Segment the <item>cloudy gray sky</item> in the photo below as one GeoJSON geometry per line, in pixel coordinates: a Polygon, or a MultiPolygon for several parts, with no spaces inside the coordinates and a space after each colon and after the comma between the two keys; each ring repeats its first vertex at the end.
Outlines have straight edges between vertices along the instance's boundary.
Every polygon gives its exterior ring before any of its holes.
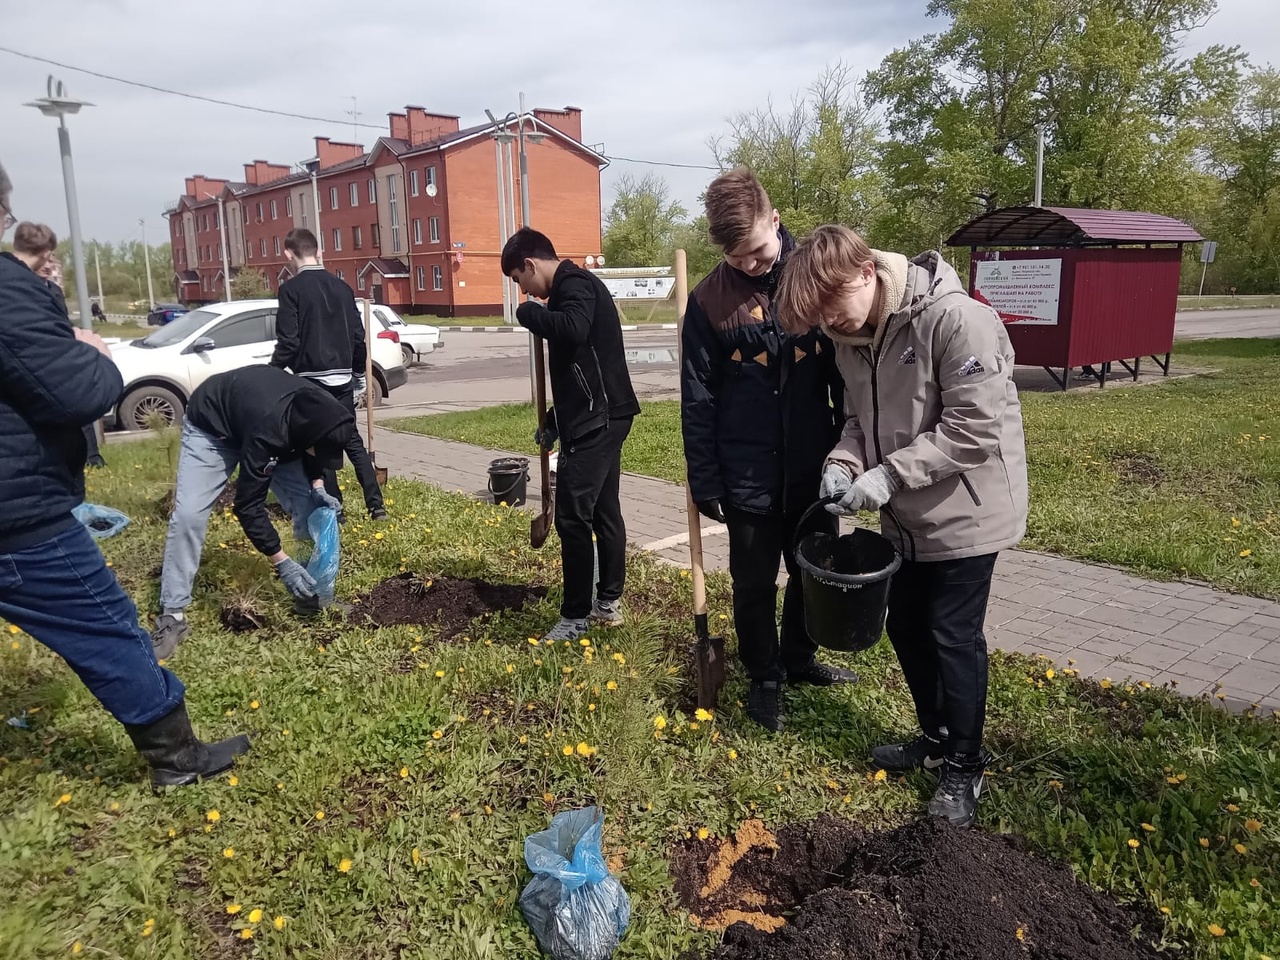
{"type": "MultiPolygon", "coordinates": [[[[70,0],[61,4],[5,2],[0,45],[124,78],[201,95],[333,119],[329,124],[273,117],[159,94],[0,53],[0,157],[15,183],[14,205],[20,217],[47,221],[63,234],[67,226],[54,122],[21,104],[42,94],[49,71],[67,81],[73,94],[96,103],[71,122],[85,235],[114,240],[137,236],[137,219],[146,217],[152,242],[164,239],[161,211],[183,190],[183,177],[193,173],[235,178],[253,158],[292,163],[311,155],[313,135],[349,140],[353,132],[345,113],[356,96],[362,122],[384,126],[386,113],[412,103],[479,123],[487,106],[499,115],[516,107],[522,90],[531,106],[582,106],[585,141],[603,144],[608,155],[679,163],[710,164],[707,137],[724,130],[726,116],[767,102],[784,101],[837,59],[864,71],[897,45],[939,26],[925,17],[926,0],[658,0],[517,3],[482,0],[365,4],[320,0],[297,5],[231,0],[196,8],[164,0],[70,0]]],[[[1220,0],[1220,13],[1190,45],[1239,44],[1258,62],[1280,64],[1280,30],[1259,28],[1273,21],[1275,0],[1220,0]]],[[[668,179],[675,195],[690,207],[711,173],[614,163],[605,173],[606,205],[617,176],[656,169],[668,179]]],[[[362,128],[359,140],[368,145],[380,131],[362,128]]]]}

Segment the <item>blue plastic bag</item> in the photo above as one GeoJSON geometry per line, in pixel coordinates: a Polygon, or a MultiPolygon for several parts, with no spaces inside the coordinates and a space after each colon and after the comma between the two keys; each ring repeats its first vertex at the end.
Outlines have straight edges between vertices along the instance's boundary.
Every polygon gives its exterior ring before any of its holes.
{"type": "Polygon", "coordinates": [[[115,535],[130,523],[130,518],[123,513],[107,507],[85,502],[73,509],[74,517],[85,526],[94,539],[104,539],[115,535]]]}
{"type": "Polygon", "coordinates": [[[317,596],[322,600],[333,600],[336,578],[338,573],[340,557],[340,544],[339,527],[335,510],[325,507],[313,509],[307,520],[307,527],[314,546],[311,556],[307,564],[307,571],[315,579],[317,596]]]}
{"type": "Polygon", "coordinates": [[[525,842],[525,861],[534,876],[520,896],[520,907],[543,952],[558,960],[606,960],[615,952],[630,920],[630,901],[620,882],[609,873],[602,851],[602,820],[599,808],[591,807],[556,815],[547,830],[529,836],[525,842]]]}

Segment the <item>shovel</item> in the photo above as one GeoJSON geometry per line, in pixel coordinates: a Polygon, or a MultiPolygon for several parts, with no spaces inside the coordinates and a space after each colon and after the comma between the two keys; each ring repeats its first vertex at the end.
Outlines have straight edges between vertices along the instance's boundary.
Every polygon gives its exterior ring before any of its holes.
{"type": "Polygon", "coordinates": [[[377,382],[373,375],[372,345],[373,341],[372,318],[370,300],[366,298],[364,302],[364,316],[366,335],[366,381],[365,406],[367,417],[366,431],[367,435],[367,450],[374,469],[376,482],[380,488],[385,486],[388,480],[388,470],[384,467],[377,467],[374,436],[374,403],[372,391],[377,390],[377,382]]]}
{"type": "MultiPolygon", "coordinates": [[[[532,520],[530,538],[531,546],[536,549],[541,547],[548,538],[552,527],[554,510],[554,494],[551,482],[549,460],[550,451],[540,443],[541,494],[542,504],[541,512],[532,520]]],[[[547,412],[543,339],[539,337],[533,337],[535,376],[535,393],[539,435],[545,429],[547,412]]]]}
{"type": "MultiPolygon", "coordinates": [[[[718,694],[725,681],[725,642],[723,637],[711,635],[709,629],[700,517],[686,477],[686,505],[688,522],[691,574],[693,587],[695,636],[694,651],[694,663],[697,686],[697,706],[712,711],[717,707],[718,694]]],[[[685,250],[679,248],[675,255],[675,283],[677,306],[677,338],[682,354],[682,330],[688,298],[687,262],[685,250]]]]}

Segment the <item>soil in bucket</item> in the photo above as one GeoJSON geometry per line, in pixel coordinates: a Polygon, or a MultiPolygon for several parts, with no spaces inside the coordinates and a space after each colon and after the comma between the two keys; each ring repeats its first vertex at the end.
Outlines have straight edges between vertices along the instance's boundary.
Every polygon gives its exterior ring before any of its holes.
{"type": "Polygon", "coordinates": [[[1147,938],[1132,936],[1135,928],[1149,935],[1160,928],[1157,917],[1123,907],[1077,881],[1068,868],[1027,852],[1018,840],[977,831],[958,831],[936,820],[919,821],[888,832],[868,833],[847,821],[827,816],[770,832],[758,821],[747,821],[734,838],[721,841],[686,841],[675,847],[671,859],[678,897],[702,928],[725,930],[723,940],[704,960],[937,960],[1154,960],[1158,955],[1147,938]]]}
{"type": "Polygon", "coordinates": [[[526,504],[529,461],[525,458],[500,458],[491,461],[488,470],[488,489],[494,504],[516,507],[526,504]]]}
{"type": "Polygon", "coordinates": [[[546,586],[492,583],[476,578],[425,577],[411,572],[385,579],[362,597],[349,617],[358,625],[379,627],[401,625],[436,626],[441,639],[452,639],[469,627],[474,620],[487,618],[500,611],[524,609],[524,605],[541,601],[547,594],[546,586]]]}

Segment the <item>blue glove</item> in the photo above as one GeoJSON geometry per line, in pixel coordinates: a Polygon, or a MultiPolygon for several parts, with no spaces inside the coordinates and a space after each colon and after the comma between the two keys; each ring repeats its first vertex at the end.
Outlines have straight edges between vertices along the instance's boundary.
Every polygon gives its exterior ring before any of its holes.
{"type": "Polygon", "coordinates": [[[878,511],[888,503],[892,496],[900,487],[900,483],[895,475],[885,466],[881,465],[866,472],[856,479],[838,503],[828,505],[827,510],[831,513],[845,516],[854,514],[861,510],[878,511]]]}
{"type": "Polygon", "coordinates": [[[339,519],[342,517],[344,509],[342,502],[328,493],[323,487],[312,487],[310,494],[310,498],[314,506],[318,508],[328,508],[334,510],[339,519]]]}
{"type": "Polygon", "coordinates": [[[535,431],[534,437],[535,443],[539,445],[540,450],[551,451],[554,447],[558,439],[558,429],[556,421],[554,408],[549,408],[544,419],[544,426],[540,429],[535,431]]]}
{"type": "Polygon", "coordinates": [[[313,599],[316,595],[315,591],[316,581],[303,566],[291,558],[287,557],[275,564],[276,572],[291,595],[297,599],[313,599]]]}

